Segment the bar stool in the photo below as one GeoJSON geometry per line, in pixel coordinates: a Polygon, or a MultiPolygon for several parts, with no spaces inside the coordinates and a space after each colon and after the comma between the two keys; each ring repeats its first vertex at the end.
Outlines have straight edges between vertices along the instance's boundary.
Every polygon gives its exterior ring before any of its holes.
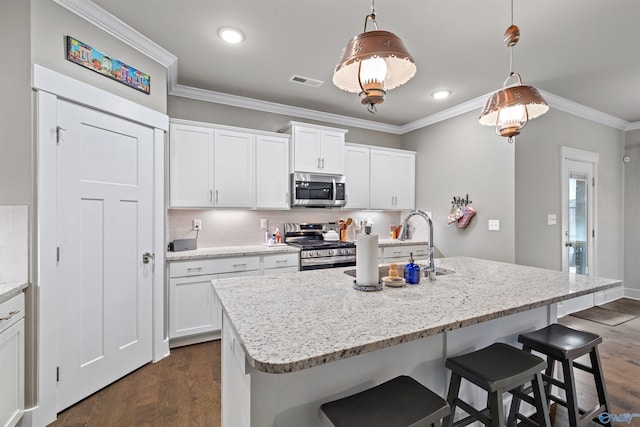
{"type": "Polygon", "coordinates": [[[518,418],[533,426],[550,427],[549,410],[545,399],[541,372],[546,366],[545,361],[537,356],[503,343],[496,343],[479,350],[447,359],[446,365],[452,372],[447,400],[451,408],[450,416],[445,419],[444,423],[445,427],[460,426],[465,426],[475,421],[479,421],[488,426],[496,427],[515,426],[514,420],[518,418]],[[505,424],[503,397],[504,392],[520,394],[520,398],[536,406],[538,422],[521,414],[510,414],[511,424],[505,424]],[[460,385],[463,378],[488,392],[486,408],[479,410],[462,400],[459,396],[460,385]],[[523,385],[531,382],[534,393],[534,399],[519,392],[523,385]],[[455,411],[458,407],[470,415],[454,423],[455,411]]]}
{"type": "Polygon", "coordinates": [[[445,400],[409,376],[399,376],[372,388],[344,398],[322,404],[319,411],[336,427],[417,427],[422,426],[441,427],[441,421],[449,412],[449,406],[445,400]]]}
{"type": "MultiPolygon", "coordinates": [[[[551,400],[567,408],[570,427],[584,426],[592,420],[603,425],[611,426],[610,420],[606,417],[607,422],[601,421],[598,416],[604,412],[610,412],[611,408],[608,401],[598,349],[598,345],[602,342],[602,338],[597,334],[577,330],[558,324],[552,324],[544,328],[533,332],[520,335],[518,339],[523,345],[523,350],[529,352],[534,350],[547,356],[547,366],[543,376],[548,404],[551,400]],[[578,405],[574,368],[593,374],[598,398],[598,404],[590,410],[580,409],[578,405]],[[563,381],[554,378],[554,369],[556,360],[562,363],[563,381]],[[566,400],[551,393],[552,385],[564,390],[566,395],[566,400]],[[574,360],[586,354],[590,356],[591,368],[574,360]]],[[[513,404],[517,404],[514,398],[513,404]]]]}

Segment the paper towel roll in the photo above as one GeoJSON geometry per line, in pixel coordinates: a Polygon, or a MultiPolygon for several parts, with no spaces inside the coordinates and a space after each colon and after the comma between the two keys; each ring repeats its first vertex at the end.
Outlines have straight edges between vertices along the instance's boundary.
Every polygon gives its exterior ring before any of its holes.
{"type": "Polygon", "coordinates": [[[357,236],[356,259],[356,281],[358,285],[376,285],[379,283],[378,260],[378,235],[371,235],[361,234],[357,236]]]}

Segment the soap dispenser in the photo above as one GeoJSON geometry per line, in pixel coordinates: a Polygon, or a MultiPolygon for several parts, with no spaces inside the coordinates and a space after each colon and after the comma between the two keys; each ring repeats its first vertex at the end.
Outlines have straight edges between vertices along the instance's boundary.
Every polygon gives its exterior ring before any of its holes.
{"type": "Polygon", "coordinates": [[[405,265],[404,270],[404,277],[407,284],[418,284],[420,281],[420,267],[414,263],[413,255],[412,251],[410,254],[409,263],[405,265]]]}

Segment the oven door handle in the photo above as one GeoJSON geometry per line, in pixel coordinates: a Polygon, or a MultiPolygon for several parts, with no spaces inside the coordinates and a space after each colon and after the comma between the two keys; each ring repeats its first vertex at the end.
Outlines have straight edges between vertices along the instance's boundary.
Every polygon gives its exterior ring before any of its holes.
{"type": "MultiPolygon", "coordinates": [[[[354,262],[356,259],[356,255],[350,255],[348,256],[336,256],[316,258],[301,258],[302,265],[306,265],[310,266],[319,265],[342,264],[350,262],[354,262]]],[[[340,265],[335,266],[340,268],[340,265]]]]}

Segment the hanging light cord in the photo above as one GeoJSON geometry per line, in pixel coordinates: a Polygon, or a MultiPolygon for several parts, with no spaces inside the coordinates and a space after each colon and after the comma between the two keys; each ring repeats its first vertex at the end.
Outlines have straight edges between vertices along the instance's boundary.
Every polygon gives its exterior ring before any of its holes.
{"type": "MultiPolygon", "coordinates": [[[[513,76],[513,45],[512,43],[509,47],[509,71],[510,69],[509,77],[513,76]]],[[[510,1],[511,13],[511,24],[513,27],[514,23],[513,2],[513,0],[510,1]]]]}

